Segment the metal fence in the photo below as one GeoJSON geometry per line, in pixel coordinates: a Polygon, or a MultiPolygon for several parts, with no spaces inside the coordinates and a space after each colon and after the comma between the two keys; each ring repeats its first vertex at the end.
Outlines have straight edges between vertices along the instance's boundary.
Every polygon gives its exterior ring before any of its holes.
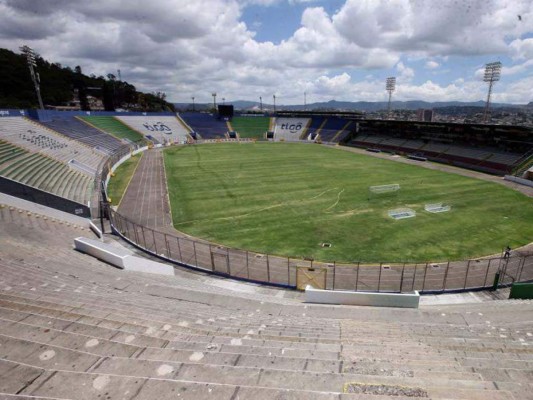
{"type": "Polygon", "coordinates": [[[297,267],[306,267],[310,269],[326,269],[324,287],[331,290],[343,290],[389,292],[411,292],[415,290],[426,293],[470,290],[493,287],[495,281],[501,287],[515,282],[533,280],[533,255],[514,255],[510,257],[497,257],[438,263],[376,263],[372,264],[359,262],[348,264],[332,262],[326,263],[288,257],[283,257],[214,245],[208,242],[170,234],[139,225],[109,208],[109,218],[114,232],[138,247],[156,256],[182,265],[224,276],[238,279],[294,288],[297,284],[297,267]]]}

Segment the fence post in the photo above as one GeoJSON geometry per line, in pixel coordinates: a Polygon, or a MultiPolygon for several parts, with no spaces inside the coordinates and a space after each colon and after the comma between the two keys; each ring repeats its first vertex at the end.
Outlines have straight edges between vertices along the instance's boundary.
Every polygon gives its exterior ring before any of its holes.
{"type": "Polygon", "coordinates": [[[382,264],[384,263],[380,263],[379,270],[378,282],[378,286],[377,291],[380,292],[381,279],[382,269],[382,264]]]}
{"type": "Polygon", "coordinates": [[[133,230],[135,239],[135,243],[138,245],[140,245],[140,241],[138,235],[137,228],[135,223],[131,222],[132,226],[133,226],[133,230]]]}
{"type": "Polygon", "coordinates": [[[227,262],[227,271],[228,275],[232,276],[231,275],[230,259],[229,254],[229,248],[226,248],[227,252],[226,256],[227,262]]]}
{"type": "Polygon", "coordinates": [[[492,259],[489,259],[489,261],[486,268],[487,268],[485,277],[483,285],[483,287],[486,287],[487,283],[487,280],[490,268],[490,265],[492,261],[492,259]]]}
{"type": "Polygon", "coordinates": [[[287,279],[289,287],[290,285],[290,257],[287,257],[287,275],[288,279],[287,279]]]}
{"type": "Polygon", "coordinates": [[[463,288],[466,289],[466,287],[468,276],[471,260],[468,260],[466,273],[465,275],[465,279],[463,288]]]}
{"type": "Polygon", "coordinates": [[[269,256],[270,255],[266,254],[267,270],[267,282],[270,282],[270,269],[269,260],[269,256]]]}
{"type": "Polygon", "coordinates": [[[212,268],[213,273],[215,268],[214,261],[214,255],[212,250],[212,246],[213,245],[209,244],[209,249],[212,267],[212,268]]]}
{"type": "Polygon", "coordinates": [[[516,281],[519,282],[525,265],[526,257],[527,256],[523,256],[522,259],[522,263],[520,271],[520,273],[519,273],[516,281]]]}
{"type": "Polygon", "coordinates": [[[422,293],[425,289],[426,280],[428,265],[428,263],[426,263],[425,268],[423,282],[422,291],[421,289],[422,293]]]}
{"type": "Polygon", "coordinates": [[[359,274],[360,262],[357,263],[356,278],[355,287],[355,291],[358,291],[358,282],[359,274]]]}
{"type": "Polygon", "coordinates": [[[336,272],[336,263],[334,260],[333,265],[333,277],[332,286],[332,290],[335,290],[335,286],[336,272]]]}
{"type": "Polygon", "coordinates": [[[168,239],[167,234],[164,234],[164,235],[166,250],[167,257],[170,259],[172,259],[170,248],[168,241],[168,239]]]}
{"type": "Polygon", "coordinates": [[[400,288],[399,293],[402,293],[403,286],[404,274],[405,267],[405,263],[404,262],[403,266],[400,279],[400,288]]]}
{"type": "Polygon", "coordinates": [[[447,290],[446,289],[446,284],[449,268],[449,266],[450,262],[448,261],[445,273],[443,284],[443,291],[447,290]]]}
{"type": "Polygon", "coordinates": [[[152,231],[153,240],[155,252],[156,254],[160,254],[158,252],[156,241],[155,234],[155,230],[152,229],[151,231],[152,231]]]}
{"type": "Polygon", "coordinates": [[[411,289],[412,291],[416,290],[414,288],[416,276],[417,270],[417,264],[415,264],[415,266],[414,270],[412,284],[411,289]]]}
{"type": "Polygon", "coordinates": [[[144,227],[142,226],[140,226],[142,234],[143,240],[143,248],[146,249],[147,249],[145,235],[144,231],[144,227]]]}
{"type": "Polygon", "coordinates": [[[179,261],[183,261],[182,252],[181,253],[180,238],[178,237],[176,237],[177,241],[178,248],[179,254],[179,261]]]}
{"type": "Polygon", "coordinates": [[[195,262],[195,266],[198,267],[197,256],[195,242],[193,239],[192,244],[193,242],[193,247],[195,262]]]}
{"type": "Polygon", "coordinates": [[[247,275],[247,279],[251,278],[250,277],[249,266],[249,253],[250,252],[246,251],[246,265],[247,275]]]}

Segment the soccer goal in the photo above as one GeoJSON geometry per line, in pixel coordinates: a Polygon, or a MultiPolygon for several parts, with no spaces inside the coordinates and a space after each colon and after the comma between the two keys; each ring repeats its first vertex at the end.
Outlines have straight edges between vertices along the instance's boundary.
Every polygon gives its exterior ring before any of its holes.
{"type": "Polygon", "coordinates": [[[373,197],[384,197],[392,195],[397,195],[397,194],[400,189],[400,185],[398,184],[386,184],[388,185],[384,185],[370,186],[369,188],[368,197],[369,199],[373,197]]]}
{"type": "Polygon", "coordinates": [[[442,203],[434,203],[432,204],[425,204],[425,211],[432,213],[438,213],[447,212],[451,210],[451,206],[449,205],[445,205],[442,203]]]}
{"type": "Polygon", "coordinates": [[[416,217],[416,213],[413,209],[407,208],[399,208],[397,209],[393,209],[388,211],[388,215],[392,218],[397,220],[409,218],[416,217]]]}

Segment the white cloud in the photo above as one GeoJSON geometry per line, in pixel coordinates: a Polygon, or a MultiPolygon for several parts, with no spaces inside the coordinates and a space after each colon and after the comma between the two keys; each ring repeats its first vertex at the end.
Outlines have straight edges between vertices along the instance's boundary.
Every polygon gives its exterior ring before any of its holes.
{"type": "Polygon", "coordinates": [[[398,80],[401,81],[407,82],[411,81],[415,74],[414,70],[412,68],[405,66],[403,62],[399,62],[396,66],[396,70],[400,73],[398,80]]]}
{"type": "MultiPolygon", "coordinates": [[[[86,73],[105,74],[120,68],[125,79],[146,91],[165,90],[172,100],[189,99],[192,94],[200,101],[209,101],[211,91],[222,92],[227,99],[256,98],[278,92],[285,103],[300,102],[303,91],[308,91],[317,100],[328,100],[334,97],[349,100],[383,100],[386,96],[383,82],[372,77],[383,76],[380,70],[398,74],[398,89],[395,98],[446,99],[462,100],[483,98],[482,65],[475,73],[464,71],[465,80],[447,85],[429,81],[419,85],[412,84],[414,76],[421,77],[413,60],[421,60],[422,68],[436,69],[451,56],[487,55],[487,62],[507,55],[515,61],[504,66],[503,73],[523,82],[532,67],[533,39],[523,37],[533,29],[525,22],[533,20],[532,0],[472,0],[453,3],[428,0],[349,0],[331,16],[321,7],[315,7],[312,1],[302,14],[300,27],[278,44],[257,40],[253,31],[242,20],[243,9],[251,4],[266,6],[291,2],[308,3],[303,0],[151,0],[148,7],[144,0],[68,0],[0,0],[0,46],[16,50],[23,44],[27,44],[51,61],[73,66],[81,65],[86,73]],[[354,78],[356,70],[365,70],[358,75],[367,77],[359,83],[354,78]]],[[[530,92],[522,89],[506,97],[521,102],[531,101],[530,92]]],[[[515,88],[501,81],[499,89],[515,88]]]]}

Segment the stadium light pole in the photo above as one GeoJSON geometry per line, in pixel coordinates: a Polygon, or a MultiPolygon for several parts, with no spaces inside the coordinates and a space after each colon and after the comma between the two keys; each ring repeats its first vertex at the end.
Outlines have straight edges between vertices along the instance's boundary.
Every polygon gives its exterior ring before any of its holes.
{"type": "Polygon", "coordinates": [[[500,61],[486,64],[485,69],[483,81],[489,84],[488,92],[486,104],[484,112],[484,123],[486,123],[488,119],[490,107],[490,100],[493,86],[495,82],[499,81],[501,75],[501,71],[502,65],[500,61]]]}
{"type": "Polygon", "coordinates": [[[391,102],[392,94],[395,90],[396,81],[396,77],[388,77],[386,80],[386,90],[389,94],[388,103],[388,117],[390,120],[391,116],[391,102]]]}
{"type": "Polygon", "coordinates": [[[275,113],[276,111],[276,96],[274,93],[273,98],[273,109],[275,113]]]}
{"type": "Polygon", "coordinates": [[[263,111],[262,101],[262,97],[260,96],[259,95],[260,105],[260,111],[263,111]]]}
{"type": "Polygon", "coordinates": [[[216,92],[213,92],[212,94],[213,98],[214,110],[216,113],[216,96],[217,96],[216,92]]]}
{"type": "Polygon", "coordinates": [[[223,105],[225,105],[225,99],[223,96],[222,101],[223,101],[223,105]]]}
{"type": "Polygon", "coordinates": [[[195,96],[191,97],[192,101],[192,110],[194,113],[195,109],[195,97],[193,97],[195,96]]]}
{"type": "Polygon", "coordinates": [[[36,62],[36,58],[34,50],[29,47],[25,45],[20,48],[22,54],[26,57],[27,61],[29,67],[32,80],[34,84],[39,104],[41,110],[44,110],[44,106],[42,100],[40,90],[40,78],[39,74],[35,72],[35,67],[37,66],[36,62]]]}

